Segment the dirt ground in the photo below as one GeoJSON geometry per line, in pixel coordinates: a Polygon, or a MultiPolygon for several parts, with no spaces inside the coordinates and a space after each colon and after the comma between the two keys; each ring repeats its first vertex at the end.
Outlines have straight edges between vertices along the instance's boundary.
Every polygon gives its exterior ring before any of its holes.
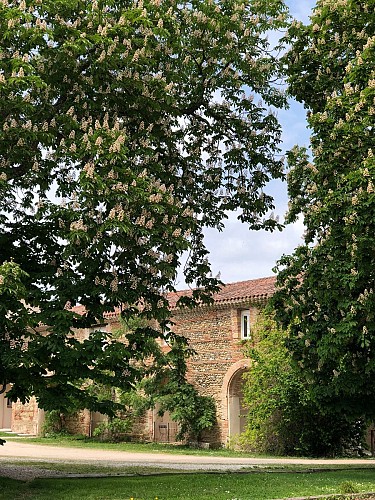
{"type": "MultiPolygon", "coordinates": [[[[163,453],[149,453],[61,447],[28,443],[26,441],[16,442],[8,438],[6,444],[0,447],[0,472],[6,468],[10,474],[10,469],[14,470],[14,476],[18,476],[15,466],[10,467],[6,464],[11,459],[13,463],[18,460],[59,462],[70,463],[89,463],[101,466],[121,467],[138,466],[145,466],[169,469],[224,471],[234,471],[253,466],[282,465],[307,465],[312,467],[323,465],[355,465],[359,466],[373,464],[375,469],[375,458],[355,459],[315,459],[293,458],[260,458],[178,455],[163,453]]],[[[25,471],[25,475],[34,473],[30,470],[29,472],[25,471]]],[[[54,470],[53,475],[62,475],[54,470]]]]}

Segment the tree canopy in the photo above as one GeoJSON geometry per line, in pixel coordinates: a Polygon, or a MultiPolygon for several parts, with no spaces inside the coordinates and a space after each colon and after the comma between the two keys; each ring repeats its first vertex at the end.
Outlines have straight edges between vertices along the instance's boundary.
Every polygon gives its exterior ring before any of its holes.
{"type": "Polygon", "coordinates": [[[169,314],[165,293],[175,290],[176,272],[186,251],[189,255],[184,270],[186,282],[196,287],[191,299],[184,299],[187,305],[206,300],[219,284],[212,276],[202,232],[205,227],[221,228],[228,210],[238,210],[240,219],[254,229],[275,229],[279,223],[268,215],[274,200],[263,191],[269,179],[282,177],[283,163],[279,155],[280,127],[273,110],[285,105],[285,96],[277,85],[281,67],[267,38],[269,31],[285,26],[286,9],[282,1],[200,0],[189,2],[170,0],[0,0],[0,281],[0,384],[13,383],[9,396],[23,400],[35,394],[44,409],[78,405],[105,412],[112,408],[85,391],[82,382],[89,379],[126,390],[142,376],[141,362],[153,353],[149,339],[165,336],[173,348],[173,333],[166,328],[169,314]],[[103,315],[116,307],[123,318],[156,319],[161,328],[146,326],[129,333],[126,342],[119,342],[106,333],[94,331],[81,343],[73,336],[74,328],[89,327],[103,321],[103,315]],[[80,316],[73,311],[76,304],[84,305],[86,313],[80,316]]]}
{"type": "Polygon", "coordinates": [[[355,419],[363,416],[373,418],[375,411],[373,380],[375,369],[375,236],[375,198],[374,189],[375,171],[374,150],[375,82],[375,37],[374,0],[364,2],[319,0],[307,26],[295,22],[289,30],[288,39],[292,47],[285,58],[288,69],[290,92],[306,106],[311,134],[312,160],[306,151],[296,147],[288,154],[290,170],[288,181],[290,204],[288,219],[291,223],[302,215],[306,229],[304,244],[298,247],[292,255],[283,257],[278,264],[278,280],[279,290],[274,297],[279,320],[290,327],[287,345],[322,408],[333,408],[355,419]]]}

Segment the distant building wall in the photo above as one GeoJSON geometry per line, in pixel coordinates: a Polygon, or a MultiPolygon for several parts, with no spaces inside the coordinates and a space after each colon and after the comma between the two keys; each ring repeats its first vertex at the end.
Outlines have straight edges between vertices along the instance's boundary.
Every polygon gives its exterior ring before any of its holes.
{"type": "Polygon", "coordinates": [[[215,401],[217,410],[217,424],[214,429],[203,434],[203,440],[213,443],[225,444],[229,436],[228,412],[229,398],[229,385],[231,378],[227,379],[227,375],[235,364],[237,371],[243,372],[246,362],[242,361],[244,357],[240,322],[242,310],[250,310],[250,322],[253,327],[258,313],[258,308],[245,302],[243,303],[197,308],[193,310],[175,311],[172,319],[175,323],[174,329],[177,333],[185,336],[189,341],[189,345],[196,353],[189,361],[188,380],[199,389],[200,394],[213,397],[215,401]]]}
{"type": "Polygon", "coordinates": [[[40,431],[40,415],[39,415],[41,411],[38,407],[36,399],[33,396],[28,403],[23,404],[18,401],[12,404],[12,424],[11,428],[13,432],[16,432],[22,434],[26,434],[37,435],[40,431]]]}

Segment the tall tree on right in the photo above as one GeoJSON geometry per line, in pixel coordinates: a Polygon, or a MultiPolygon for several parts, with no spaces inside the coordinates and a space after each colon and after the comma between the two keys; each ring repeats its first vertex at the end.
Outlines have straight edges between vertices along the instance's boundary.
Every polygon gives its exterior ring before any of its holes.
{"type": "Polygon", "coordinates": [[[311,158],[306,150],[296,147],[288,153],[289,165],[288,187],[290,199],[288,222],[293,222],[302,215],[306,229],[303,243],[289,256],[283,256],[277,265],[278,279],[278,290],[274,298],[278,318],[284,326],[290,326],[286,343],[311,390],[311,394],[323,410],[344,414],[353,422],[359,418],[375,418],[375,387],[373,383],[375,372],[375,195],[374,126],[375,104],[375,1],[329,0],[318,0],[307,26],[294,22],[287,35],[291,48],[285,57],[288,72],[290,93],[306,107],[311,132],[311,158]]]}

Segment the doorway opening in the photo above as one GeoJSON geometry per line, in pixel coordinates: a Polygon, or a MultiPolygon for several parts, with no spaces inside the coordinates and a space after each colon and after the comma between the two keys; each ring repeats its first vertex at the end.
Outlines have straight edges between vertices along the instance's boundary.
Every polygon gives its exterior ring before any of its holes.
{"type": "Polygon", "coordinates": [[[231,438],[244,432],[246,425],[246,418],[249,411],[244,406],[243,384],[244,386],[243,375],[245,371],[244,368],[236,371],[233,375],[228,385],[228,392],[227,396],[228,406],[228,425],[229,423],[228,433],[231,438]]]}

